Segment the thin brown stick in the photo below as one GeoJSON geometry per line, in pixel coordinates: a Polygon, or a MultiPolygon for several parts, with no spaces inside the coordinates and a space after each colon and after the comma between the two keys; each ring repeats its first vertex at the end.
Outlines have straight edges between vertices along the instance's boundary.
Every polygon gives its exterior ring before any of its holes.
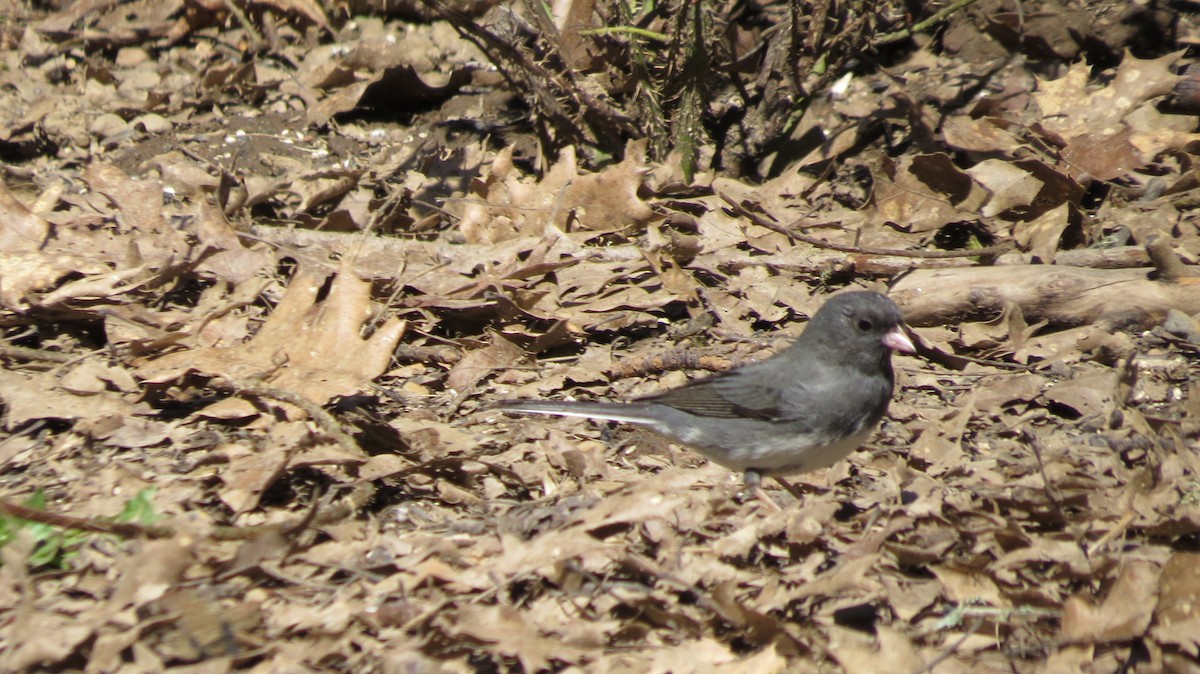
{"type": "MultiPolygon", "coordinates": [[[[112,522],[99,518],[83,518],[38,510],[0,499],[0,513],[21,519],[64,529],[119,536],[123,538],[173,538],[186,529],[177,528],[168,523],[148,525],[144,524],[112,522]]],[[[290,522],[265,524],[250,526],[214,526],[207,534],[214,540],[228,541],[247,540],[269,533],[281,531],[292,533],[309,526],[318,526],[341,521],[363,507],[374,494],[374,485],[363,483],[354,486],[346,497],[333,506],[318,510],[310,508],[305,515],[290,522]]]]}
{"type": "Polygon", "coordinates": [[[871,41],[871,46],[877,47],[893,43],[910,37],[948,19],[953,13],[975,2],[977,0],[959,0],[953,4],[941,10],[930,17],[909,27],[880,36],[871,41]]]}
{"type": "Polygon", "coordinates": [[[255,381],[235,380],[226,376],[214,381],[218,385],[223,381],[238,392],[258,397],[273,399],[299,407],[331,438],[348,450],[362,451],[358,444],[336,418],[319,405],[294,392],[270,386],[264,383],[255,381]]]}
{"type": "Polygon", "coordinates": [[[76,517],[48,512],[0,499],[0,513],[16,518],[64,529],[115,535],[127,538],[146,536],[154,538],[173,536],[174,531],[169,528],[155,525],[144,525],[132,523],[124,523],[76,517]]]}
{"type": "Polygon", "coordinates": [[[1008,242],[978,249],[955,251],[920,251],[893,249],[885,249],[844,245],[826,241],[800,233],[791,228],[776,223],[748,209],[723,192],[718,195],[733,209],[736,214],[749,220],[754,224],[787,236],[792,239],[820,248],[855,254],[933,259],[991,256],[997,255],[1012,249],[1016,244],[1008,242]]]}
{"type": "Polygon", "coordinates": [[[19,346],[0,341],[0,356],[5,356],[27,361],[42,361],[58,363],[67,363],[75,359],[76,355],[55,351],[19,346]]]}
{"type": "Polygon", "coordinates": [[[1042,445],[1036,434],[1031,429],[1022,429],[1022,438],[1029,447],[1034,455],[1043,484],[1043,490],[1060,524],[1068,521],[1062,507],[1062,500],[1047,474],[1042,451],[1042,445]]]}
{"type": "Polygon", "coordinates": [[[943,649],[941,653],[923,667],[912,674],[929,674],[941,663],[954,655],[958,648],[962,646],[970,637],[974,635],[979,628],[983,623],[983,617],[976,617],[975,619],[959,638],[954,642],[943,649]]]}

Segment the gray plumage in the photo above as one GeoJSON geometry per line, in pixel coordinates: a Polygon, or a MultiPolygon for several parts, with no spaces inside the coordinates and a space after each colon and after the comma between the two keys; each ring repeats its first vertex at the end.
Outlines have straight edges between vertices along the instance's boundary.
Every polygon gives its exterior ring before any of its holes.
{"type": "Polygon", "coordinates": [[[555,415],[610,420],[643,426],[693,449],[720,465],[743,472],[748,487],[756,488],[762,476],[780,477],[830,466],[856,449],[870,436],[887,409],[895,385],[890,351],[914,352],[913,345],[903,331],[901,313],[891,299],[874,292],[846,292],[833,297],[813,316],[802,335],[791,345],[771,357],[628,403],[525,400],[505,400],[494,407],[505,412],[555,415]]]}

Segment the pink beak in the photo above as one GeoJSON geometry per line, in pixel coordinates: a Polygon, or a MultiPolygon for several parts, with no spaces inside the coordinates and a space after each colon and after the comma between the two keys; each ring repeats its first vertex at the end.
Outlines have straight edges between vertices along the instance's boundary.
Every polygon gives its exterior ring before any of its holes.
{"type": "Polygon", "coordinates": [[[883,336],[882,343],[890,349],[903,353],[912,354],[916,352],[914,344],[904,331],[902,327],[898,326],[883,336]]]}

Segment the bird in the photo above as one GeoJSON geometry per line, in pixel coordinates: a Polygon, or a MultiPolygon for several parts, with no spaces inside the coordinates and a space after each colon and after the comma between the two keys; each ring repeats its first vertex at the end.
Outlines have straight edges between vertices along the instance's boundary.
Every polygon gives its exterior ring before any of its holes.
{"type": "Polygon", "coordinates": [[[784,478],[833,465],[853,452],[871,435],[886,412],[895,388],[891,352],[915,353],[915,346],[906,332],[901,311],[889,297],[873,291],[851,291],[833,295],[810,319],[800,337],[773,356],[651,395],[626,402],[561,401],[530,399],[503,400],[491,408],[510,414],[539,414],[615,421],[641,426],[693,450],[712,461],[742,474],[744,488],[774,505],[760,490],[763,477],[773,477],[799,500],[800,496],[784,478]]]}

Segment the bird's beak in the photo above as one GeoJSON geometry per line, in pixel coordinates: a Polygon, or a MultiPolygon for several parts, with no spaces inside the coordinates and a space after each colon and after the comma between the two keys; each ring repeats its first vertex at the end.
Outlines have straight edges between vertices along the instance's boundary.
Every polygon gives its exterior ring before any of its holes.
{"type": "Polygon", "coordinates": [[[902,326],[898,326],[891,331],[885,334],[881,342],[890,349],[903,353],[912,354],[916,352],[915,346],[909,337],[904,331],[902,326]]]}

